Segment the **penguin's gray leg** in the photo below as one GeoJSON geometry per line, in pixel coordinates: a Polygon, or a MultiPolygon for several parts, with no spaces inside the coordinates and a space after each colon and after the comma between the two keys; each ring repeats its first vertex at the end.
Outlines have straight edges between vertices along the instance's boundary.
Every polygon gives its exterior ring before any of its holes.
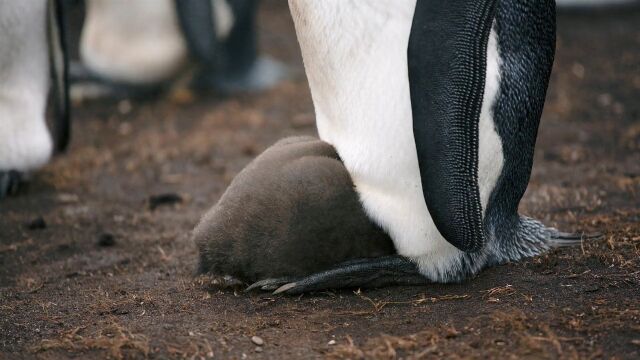
{"type": "Polygon", "coordinates": [[[250,286],[247,290],[260,289],[268,291],[272,290],[274,284],[282,284],[274,292],[274,294],[281,294],[293,295],[313,291],[320,291],[332,289],[353,288],[361,287],[370,288],[397,285],[424,285],[430,283],[428,279],[420,274],[416,265],[408,259],[399,255],[393,255],[374,258],[350,260],[328,270],[283,283],[277,279],[263,281],[250,286]],[[263,282],[267,287],[262,287],[263,282]]]}
{"type": "Polygon", "coordinates": [[[500,226],[490,227],[490,240],[486,250],[488,257],[486,267],[498,265],[510,262],[516,262],[526,258],[536,256],[554,248],[578,246],[587,241],[594,241],[602,239],[603,235],[600,233],[572,233],[562,232],[554,228],[546,226],[539,221],[525,216],[520,216],[517,222],[507,227],[504,220],[500,222],[500,226]]]}

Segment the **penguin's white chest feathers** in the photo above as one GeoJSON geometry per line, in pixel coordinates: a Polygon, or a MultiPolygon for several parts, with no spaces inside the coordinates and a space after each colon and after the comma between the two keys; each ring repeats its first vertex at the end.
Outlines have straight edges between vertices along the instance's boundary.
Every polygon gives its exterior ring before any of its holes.
{"type": "MultiPolygon", "coordinates": [[[[424,274],[432,278],[456,265],[462,253],[447,242],[438,232],[428,211],[423,195],[413,130],[407,61],[407,50],[416,0],[387,1],[301,0],[289,0],[315,108],[317,125],[320,137],[335,146],[351,175],[367,214],[391,235],[398,252],[415,260],[424,274]]],[[[479,183],[483,209],[502,167],[501,144],[493,126],[491,110],[498,89],[499,77],[496,35],[492,32],[490,48],[496,55],[488,60],[487,83],[480,124],[480,136],[479,183]]]]}

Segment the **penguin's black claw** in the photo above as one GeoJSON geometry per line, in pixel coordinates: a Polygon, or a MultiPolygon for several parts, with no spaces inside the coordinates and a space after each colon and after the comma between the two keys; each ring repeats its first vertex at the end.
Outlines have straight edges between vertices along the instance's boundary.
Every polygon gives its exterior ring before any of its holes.
{"type": "Polygon", "coordinates": [[[420,274],[416,265],[408,259],[398,255],[345,262],[332,269],[311,275],[282,285],[275,290],[273,294],[280,294],[295,295],[307,292],[334,289],[362,287],[370,288],[395,285],[424,285],[430,282],[427,278],[420,274]]]}
{"type": "Polygon", "coordinates": [[[0,171],[0,200],[9,195],[15,194],[23,180],[23,174],[17,171],[12,170],[8,171],[0,171]]]}
{"type": "Polygon", "coordinates": [[[273,278],[261,280],[254,283],[245,289],[245,292],[249,292],[258,289],[264,291],[273,291],[277,289],[283,285],[293,281],[293,278],[287,277],[282,277],[280,278],[273,278]]]}
{"type": "Polygon", "coordinates": [[[602,239],[604,236],[603,234],[598,232],[594,233],[574,233],[556,232],[552,234],[549,244],[552,247],[566,247],[578,245],[582,243],[586,240],[594,241],[602,239]]]}

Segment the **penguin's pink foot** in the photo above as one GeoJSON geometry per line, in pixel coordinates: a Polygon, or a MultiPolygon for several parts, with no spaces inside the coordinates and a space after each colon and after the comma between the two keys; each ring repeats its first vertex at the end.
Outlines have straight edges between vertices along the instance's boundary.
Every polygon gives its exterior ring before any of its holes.
{"type": "Polygon", "coordinates": [[[9,195],[15,194],[18,190],[20,186],[23,182],[24,178],[23,174],[15,170],[5,171],[0,171],[0,200],[9,195]]]}
{"type": "Polygon", "coordinates": [[[352,260],[343,263],[331,269],[293,280],[284,278],[262,280],[250,286],[247,291],[258,289],[265,291],[271,291],[275,289],[274,294],[280,294],[295,295],[307,292],[316,291],[332,290],[346,288],[371,288],[398,285],[425,285],[431,282],[427,278],[420,274],[416,265],[405,257],[396,255],[373,258],[352,260]]]}

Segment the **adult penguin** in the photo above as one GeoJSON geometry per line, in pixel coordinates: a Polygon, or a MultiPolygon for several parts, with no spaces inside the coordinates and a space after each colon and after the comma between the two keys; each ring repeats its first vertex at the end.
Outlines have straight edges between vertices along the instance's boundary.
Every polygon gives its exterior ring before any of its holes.
{"type": "Polygon", "coordinates": [[[15,191],[28,173],[44,165],[49,159],[53,151],[61,152],[65,150],[70,138],[69,105],[67,73],[67,54],[66,50],[63,1],[59,0],[53,1],[26,0],[22,1],[0,1],[0,80],[0,151],[0,199],[15,191]],[[51,87],[55,116],[52,131],[48,129],[45,117],[48,95],[51,87]]]}
{"type": "Polygon", "coordinates": [[[153,92],[174,80],[181,72],[190,58],[197,66],[195,87],[228,92],[243,90],[261,90],[272,86],[283,77],[283,68],[273,60],[258,56],[255,23],[257,0],[141,0],[133,2],[122,0],[105,1],[88,0],[85,20],[80,43],[80,53],[84,66],[74,66],[74,77],[81,81],[87,80],[105,84],[115,92],[138,94],[153,92]]]}
{"type": "Polygon", "coordinates": [[[349,171],[367,216],[390,234],[398,254],[342,264],[326,271],[284,283],[276,292],[295,293],[332,287],[379,285],[382,278],[388,283],[403,283],[403,279],[419,274],[428,282],[457,282],[471,277],[486,267],[539,254],[552,247],[579,243],[580,235],[562,233],[535,220],[519,215],[517,209],[528,182],[537,132],[554,57],[555,39],[555,4],[552,0],[411,0],[388,2],[289,0],[302,52],[316,113],[319,136],[334,147],[349,171]]]}

